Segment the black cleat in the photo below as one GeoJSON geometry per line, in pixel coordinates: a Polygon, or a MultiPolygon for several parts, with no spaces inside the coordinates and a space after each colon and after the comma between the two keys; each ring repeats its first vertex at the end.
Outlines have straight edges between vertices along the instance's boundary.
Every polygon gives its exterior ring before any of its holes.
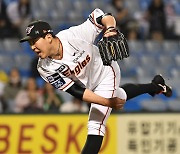
{"type": "Polygon", "coordinates": [[[165,84],[165,81],[163,77],[161,76],[163,75],[157,75],[153,78],[152,83],[155,84],[158,88],[156,89],[158,89],[156,93],[157,94],[161,94],[161,93],[165,95],[167,97],[171,97],[172,95],[172,88],[169,86],[165,84]]]}

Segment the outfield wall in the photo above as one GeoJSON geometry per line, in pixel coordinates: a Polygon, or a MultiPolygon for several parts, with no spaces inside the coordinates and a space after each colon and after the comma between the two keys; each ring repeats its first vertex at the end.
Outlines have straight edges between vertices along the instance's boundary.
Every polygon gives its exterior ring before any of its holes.
{"type": "MultiPolygon", "coordinates": [[[[86,139],[87,129],[87,124],[88,114],[77,115],[79,114],[72,114],[68,115],[64,114],[48,115],[15,115],[0,115],[0,154],[72,154],[79,154],[83,146],[86,139]]],[[[137,114],[112,114],[108,120],[107,131],[106,135],[104,139],[100,154],[180,154],[180,114],[176,113],[160,113],[148,114],[141,113],[137,114]]]]}

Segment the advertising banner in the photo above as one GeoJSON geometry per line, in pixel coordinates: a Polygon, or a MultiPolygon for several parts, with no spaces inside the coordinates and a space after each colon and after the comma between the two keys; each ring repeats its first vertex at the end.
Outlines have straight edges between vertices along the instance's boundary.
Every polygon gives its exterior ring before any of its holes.
{"type": "MultiPolygon", "coordinates": [[[[0,115],[0,154],[80,154],[81,151],[85,143],[87,134],[87,127],[88,115],[85,114],[81,115],[73,114],[65,115],[67,114],[45,115],[0,115]]],[[[157,113],[151,114],[138,113],[134,114],[112,114],[108,120],[105,139],[104,138],[100,153],[98,154],[180,154],[180,114],[176,113],[157,113]]]]}
{"type": "MultiPolygon", "coordinates": [[[[88,115],[77,115],[72,114],[68,115],[0,115],[0,154],[79,154],[83,147],[85,143],[87,134],[87,127],[88,115]]],[[[117,117],[113,116],[109,119],[109,123],[107,127],[107,132],[105,137],[103,143],[100,154],[113,154],[117,153],[117,148],[116,150],[117,145],[116,132],[117,134],[116,125],[116,118],[117,117]]]]}
{"type": "Polygon", "coordinates": [[[118,143],[118,154],[180,154],[180,114],[167,113],[151,114],[128,114],[120,115],[118,118],[118,143]]]}

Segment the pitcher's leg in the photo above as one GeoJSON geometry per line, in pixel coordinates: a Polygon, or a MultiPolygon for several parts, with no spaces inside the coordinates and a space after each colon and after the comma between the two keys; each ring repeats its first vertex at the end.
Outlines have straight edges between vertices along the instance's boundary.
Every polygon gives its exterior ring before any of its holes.
{"type": "MultiPolygon", "coordinates": [[[[95,104],[91,104],[90,113],[89,111],[88,129],[88,134],[87,139],[82,151],[82,154],[98,154],[99,151],[101,147],[104,135],[105,135],[106,127],[106,123],[108,118],[110,114],[112,109],[108,107],[95,104]]],[[[115,91],[96,91],[95,93],[104,97],[105,97],[109,98],[113,96],[114,92],[115,91]]]]}
{"type": "Polygon", "coordinates": [[[161,94],[161,93],[165,95],[167,97],[171,97],[172,95],[172,90],[170,86],[169,86],[165,83],[165,79],[161,76],[163,75],[156,75],[151,82],[152,83],[142,84],[134,84],[128,83],[124,85],[121,86],[125,91],[127,95],[127,100],[128,100],[135,97],[140,95],[143,94],[147,93],[151,95],[152,96],[154,96],[156,94],[161,94]]]}

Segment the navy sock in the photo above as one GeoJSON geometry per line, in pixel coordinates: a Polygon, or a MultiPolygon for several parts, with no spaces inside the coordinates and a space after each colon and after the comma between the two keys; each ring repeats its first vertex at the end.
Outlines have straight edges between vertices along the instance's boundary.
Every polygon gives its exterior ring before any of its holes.
{"type": "Polygon", "coordinates": [[[156,94],[159,89],[156,88],[159,88],[155,85],[151,83],[147,84],[129,84],[131,83],[123,85],[120,87],[123,88],[125,91],[127,95],[127,100],[128,100],[135,97],[140,95],[143,94],[147,93],[151,95],[152,96],[156,94]]]}
{"type": "Polygon", "coordinates": [[[98,154],[99,151],[101,147],[103,139],[103,136],[95,135],[88,135],[87,138],[86,142],[82,151],[81,154],[98,154]]]}

